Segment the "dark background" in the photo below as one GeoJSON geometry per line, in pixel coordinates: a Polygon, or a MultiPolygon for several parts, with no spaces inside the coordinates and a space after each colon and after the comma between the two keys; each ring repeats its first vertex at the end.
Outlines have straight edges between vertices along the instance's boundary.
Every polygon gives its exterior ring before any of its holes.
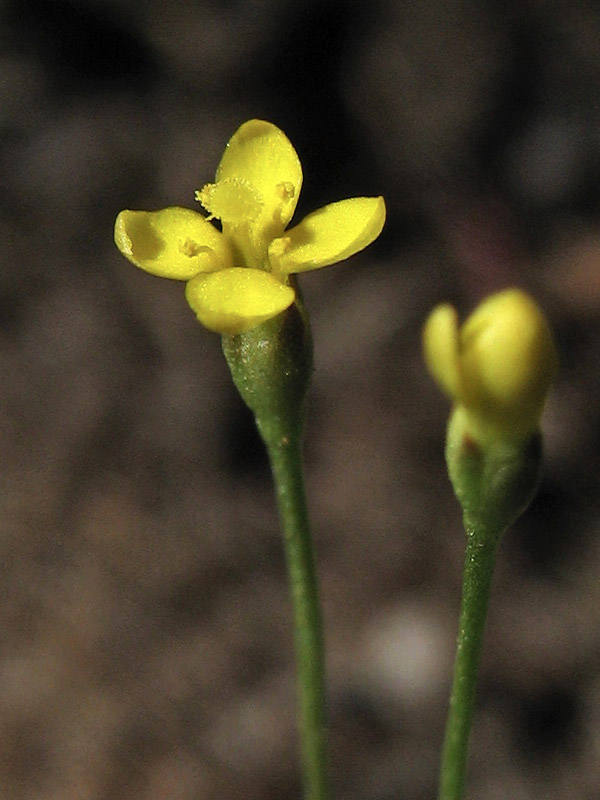
{"type": "Polygon", "coordinates": [[[534,294],[554,323],[562,368],[545,416],[546,469],[539,496],[502,542],[494,584],[472,743],[469,799],[597,798],[600,784],[600,539],[599,535],[600,239],[600,6],[595,2],[417,0],[143,0],[129,2],[16,0],[0,4],[0,515],[0,794],[7,800],[285,800],[298,797],[290,609],[268,468],[250,418],[233,390],[217,337],[197,326],[180,286],[136,271],[111,242],[114,219],[120,209],[194,205],[194,191],[212,178],[226,140],[245,119],[263,117],[284,129],[301,157],[306,179],[296,219],[327,202],[363,194],[384,194],[389,220],[378,242],[348,263],[302,277],[314,329],[316,361],[306,445],[306,464],[328,642],[332,770],[336,797],[349,800],[433,800],[444,723],[459,599],[464,534],[442,461],[447,403],[424,372],[419,329],[434,303],[451,299],[465,314],[486,293],[516,283],[534,294]]]}

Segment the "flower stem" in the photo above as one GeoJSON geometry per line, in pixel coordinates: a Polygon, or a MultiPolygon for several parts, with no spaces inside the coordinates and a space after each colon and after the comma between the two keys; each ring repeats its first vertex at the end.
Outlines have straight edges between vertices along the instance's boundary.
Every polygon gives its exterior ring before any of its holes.
{"type": "Polygon", "coordinates": [[[253,412],[257,427],[267,449],[271,465],[284,541],[291,594],[297,667],[299,730],[306,800],[329,800],[329,790],[326,757],[325,724],[324,654],[314,557],[306,503],[302,459],[302,445],[306,400],[312,369],[312,341],[309,321],[302,304],[300,290],[295,285],[297,302],[280,315],[239,335],[223,337],[223,350],[235,384],[243,400],[253,412]]]}
{"type": "Polygon", "coordinates": [[[496,550],[499,537],[469,526],[464,570],[461,607],[453,681],[441,765],[439,800],[461,800],[464,790],[469,738],[473,716],[476,684],[496,550]]]}
{"type": "Polygon", "coordinates": [[[330,797],[327,769],[325,726],[325,677],[322,626],[312,542],[308,517],[303,474],[301,438],[299,433],[289,433],[284,436],[263,435],[270,459],[284,541],[293,610],[297,673],[299,718],[298,722],[301,744],[302,765],[304,776],[305,800],[326,800],[330,797]]]}

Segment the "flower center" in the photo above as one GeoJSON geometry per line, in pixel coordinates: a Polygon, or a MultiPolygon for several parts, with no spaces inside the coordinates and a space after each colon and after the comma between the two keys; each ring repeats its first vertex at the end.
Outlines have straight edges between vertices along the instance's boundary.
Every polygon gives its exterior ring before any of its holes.
{"type": "Polygon", "coordinates": [[[196,198],[209,213],[211,218],[218,218],[223,222],[235,225],[255,221],[260,214],[263,206],[262,197],[249,182],[243,179],[233,178],[227,178],[214,184],[207,184],[200,190],[196,192],[196,198]]]}

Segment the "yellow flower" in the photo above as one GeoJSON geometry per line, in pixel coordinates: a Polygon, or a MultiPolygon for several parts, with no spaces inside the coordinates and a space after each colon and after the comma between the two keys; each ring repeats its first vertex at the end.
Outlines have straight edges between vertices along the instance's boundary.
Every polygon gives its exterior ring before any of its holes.
{"type": "Polygon", "coordinates": [[[429,316],[424,329],[424,353],[428,369],[439,385],[452,398],[457,411],[463,412],[470,433],[480,444],[495,438],[522,439],[537,430],[548,390],[556,374],[558,362],[552,332],[543,313],[531,297],[522,291],[514,288],[492,295],[479,305],[459,330],[457,310],[447,304],[439,305],[429,316]]]}
{"type": "Polygon", "coordinates": [[[241,333],[279,314],[294,302],[295,294],[289,280],[289,275],[323,267],[345,259],[366,247],[380,234],[385,220],[385,205],[382,197],[359,197],[330,204],[311,214],[290,230],[285,230],[295,210],[302,183],[302,169],[296,152],[284,133],[270,122],[251,120],[241,126],[229,141],[217,170],[215,183],[205,185],[195,196],[209,216],[185,208],[172,207],[152,212],[124,210],[118,215],[115,226],[115,241],[121,253],[137,266],[154,275],[186,281],[186,298],[200,322],[210,329],[225,334],[241,333]],[[222,231],[212,224],[212,218],[220,220],[222,231]]]}

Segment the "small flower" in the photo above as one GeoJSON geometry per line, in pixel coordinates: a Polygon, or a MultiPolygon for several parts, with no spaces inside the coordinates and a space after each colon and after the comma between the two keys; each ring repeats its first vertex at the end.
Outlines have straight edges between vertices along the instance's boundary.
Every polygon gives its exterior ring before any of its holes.
{"type": "Polygon", "coordinates": [[[207,212],[207,216],[187,208],[172,207],[152,212],[124,210],[118,215],[115,226],[115,241],[120,251],[135,265],[154,275],[186,281],[186,298],[200,322],[210,329],[225,334],[240,334],[278,315],[294,302],[295,292],[289,281],[289,275],[327,266],[347,258],[369,245],[381,232],[385,218],[385,205],[382,197],[359,197],[332,203],[309,215],[296,226],[286,231],[295,209],[302,184],[302,169],[296,152],[284,133],[271,123],[251,119],[242,125],[229,141],[217,170],[215,183],[207,184],[196,193],[196,198],[207,212]],[[214,218],[220,220],[222,231],[211,223],[214,218]]]}
{"type": "Polygon", "coordinates": [[[552,333],[544,315],[532,298],[519,289],[507,289],[485,299],[459,329],[457,311],[448,304],[439,305],[429,316],[424,329],[424,354],[429,371],[443,390],[450,396],[457,410],[462,410],[470,435],[482,445],[493,439],[524,439],[537,430],[547,394],[556,374],[558,362],[552,333]]]}

